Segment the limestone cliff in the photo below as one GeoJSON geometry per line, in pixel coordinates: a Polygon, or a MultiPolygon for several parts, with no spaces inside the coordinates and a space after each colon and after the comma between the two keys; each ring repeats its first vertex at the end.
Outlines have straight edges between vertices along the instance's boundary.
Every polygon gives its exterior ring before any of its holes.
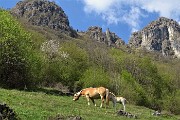
{"type": "Polygon", "coordinates": [[[19,18],[23,18],[33,25],[39,26],[48,27],[55,30],[60,31],[69,35],[73,37],[76,36],[76,32],[70,27],[68,18],[66,14],[64,12],[62,8],[57,5],[53,2],[51,2],[47,0],[26,0],[18,2],[16,6],[11,10],[11,13],[19,18]]]}
{"type": "Polygon", "coordinates": [[[169,19],[164,17],[160,17],[158,20],[151,22],[148,26],[137,32],[135,32],[132,34],[128,44],[129,44],[130,47],[140,48],[144,48],[150,51],[156,51],[160,52],[165,56],[174,56],[180,58],[180,26],[177,22],[172,19],[169,19]]]}

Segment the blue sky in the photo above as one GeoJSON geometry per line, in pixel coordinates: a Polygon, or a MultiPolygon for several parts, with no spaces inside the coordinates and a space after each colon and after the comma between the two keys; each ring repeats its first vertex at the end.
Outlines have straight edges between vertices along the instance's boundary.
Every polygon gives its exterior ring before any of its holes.
{"type": "MultiPolygon", "coordinates": [[[[147,25],[152,21],[157,19],[157,18],[161,16],[173,19],[180,23],[180,0],[52,0],[50,1],[55,1],[59,6],[63,8],[69,19],[70,23],[70,24],[74,29],[78,29],[80,31],[85,31],[91,26],[97,26],[102,27],[104,32],[109,27],[110,31],[114,32],[127,43],[132,32],[136,31],[141,29],[147,25]]],[[[14,7],[19,0],[0,0],[0,7],[6,8],[10,8],[14,7]]]]}

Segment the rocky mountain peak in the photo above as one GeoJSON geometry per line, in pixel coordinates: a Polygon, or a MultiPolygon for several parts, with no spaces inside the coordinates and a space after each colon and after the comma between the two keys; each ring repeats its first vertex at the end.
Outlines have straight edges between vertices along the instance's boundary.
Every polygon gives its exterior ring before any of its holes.
{"type": "Polygon", "coordinates": [[[137,48],[144,48],[150,51],[155,51],[160,52],[165,56],[172,56],[179,57],[180,59],[180,26],[177,22],[172,19],[169,19],[164,17],[160,17],[160,18],[152,22],[147,26],[141,30],[132,34],[130,39],[129,42],[129,46],[137,48]]]}
{"type": "Polygon", "coordinates": [[[19,18],[24,18],[33,25],[39,26],[48,27],[55,30],[60,31],[69,35],[73,37],[76,36],[76,32],[69,26],[69,21],[67,16],[64,12],[62,8],[57,5],[53,2],[51,2],[47,0],[26,0],[18,2],[16,6],[11,10],[12,14],[18,17],[19,18]]]}
{"type": "Polygon", "coordinates": [[[114,33],[112,32],[108,29],[107,28],[106,32],[103,32],[101,27],[95,26],[91,26],[91,28],[90,26],[86,32],[86,34],[88,34],[90,38],[99,42],[101,42],[107,44],[109,46],[120,47],[121,45],[125,45],[125,42],[114,33]]]}

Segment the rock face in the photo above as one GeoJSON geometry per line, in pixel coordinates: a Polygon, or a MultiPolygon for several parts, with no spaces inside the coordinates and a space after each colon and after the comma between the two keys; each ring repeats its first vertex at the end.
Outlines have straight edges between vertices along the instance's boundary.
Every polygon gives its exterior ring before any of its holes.
{"type": "Polygon", "coordinates": [[[174,56],[180,58],[180,25],[175,21],[174,20],[163,17],[160,17],[158,20],[154,21],[151,23],[146,27],[140,31],[136,32],[133,33],[128,43],[130,47],[140,48],[144,48],[151,51],[156,51],[160,52],[165,56],[174,56]]]}
{"type": "Polygon", "coordinates": [[[65,33],[73,37],[77,35],[77,34],[69,25],[69,21],[67,16],[64,12],[62,8],[57,5],[53,2],[52,2],[45,0],[26,0],[18,2],[16,6],[11,10],[12,14],[13,14],[18,17],[22,17],[24,18],[33,25],[48,27],[52,29],[60,31],[65,33]]]}
{"type": "Polygon", "coordinates": [[[125,45],[125,42],[114,33],[110,32],[108,28],[106,31],[107,32],[102,32],[102,28],[96,26],[92,26],[91,28],[90,26],[86,32],[86,35],[87,33],[90,37],[90,38],[99,42],[101,42],[107,44],[109,46],[120,47],[121,45],[125,45]]]}

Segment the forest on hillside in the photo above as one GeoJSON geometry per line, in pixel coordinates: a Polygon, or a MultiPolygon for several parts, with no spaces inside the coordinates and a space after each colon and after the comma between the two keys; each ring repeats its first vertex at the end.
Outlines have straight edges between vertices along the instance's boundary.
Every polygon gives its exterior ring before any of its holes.
{"type": "Polygon", "coordinates": [[[162,56],[155,53],[151,53],[144,51],[130,49],[123,46],[120,49],[108,47],[104,44],[100,44],[91,40],[86,36],[80,36],[76,38],[72,38],[62,34],[60,38],[56,34],[52,34],[59,39],[50,39],[41,31],[32,29],[21,23],[7,11],[0,9],[0,79],[0,87],[8,89],[33,90],[42,87],[54,87],[60,83],[64,86],[67,86],[71,92],[75,92],[87,87],[94,87],[103,86],[108,88],[117,95],[120,95],[126,97],[130,103],[137,105],[144,106],[157,110],[166,110],[174,114],[180,114],[180,78],[179,74],[180,68],[180,60],[162,56]]]}

